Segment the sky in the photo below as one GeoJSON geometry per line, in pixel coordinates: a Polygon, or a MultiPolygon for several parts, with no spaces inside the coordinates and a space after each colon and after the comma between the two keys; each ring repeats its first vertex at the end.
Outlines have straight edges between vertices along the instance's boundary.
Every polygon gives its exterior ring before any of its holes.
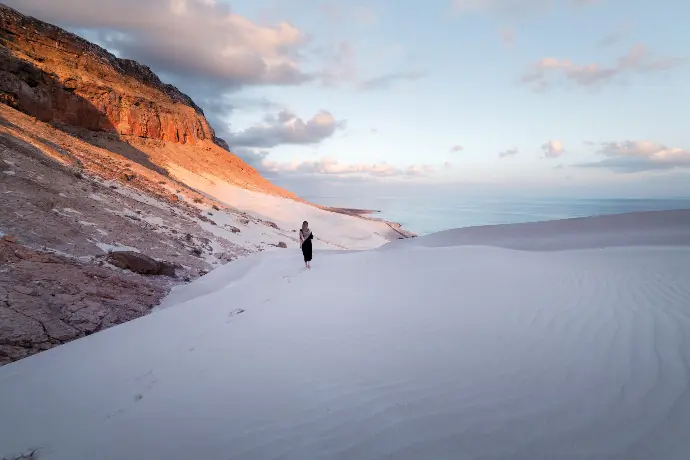
{"type": "Polygon", "coordinates": [[[473,186],[509,191],[532,190],[546,195],[563,193],[635,196],[690,196],[690,132],[687,113],[690,106],[690,3],[685,0],[350,0],[118,0],[5,0],[6,4],[28,14],[62,26],[112,51],[115,55],[138,60],[191,96],[202,108],[219,136],[226,140],[233,151],[272,180],[300,192],[334,183],[458,187],[473,186]]]}

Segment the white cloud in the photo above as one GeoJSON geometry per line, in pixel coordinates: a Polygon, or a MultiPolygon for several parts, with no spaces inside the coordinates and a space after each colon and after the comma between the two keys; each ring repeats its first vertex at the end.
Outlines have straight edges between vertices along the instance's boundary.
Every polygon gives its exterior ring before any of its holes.
{"type": "Polygon", "coordinates": [[[229,150],[234,154],[239,157],[244,161],[251,166],[255,168],[261,168],[264,162],[270,153],[270,151],[266,150],[249,148],[239,147],[233,147],[229,150]]]}
{"type": "Polygon", "coordinates": [[[599,143],[598,154],[605,156],[604,160],[577,165],[583,167],[605,168],[621,172],[638,172],[656,170],[690,168],[690,149],[668,147],[662,144],[644,140],[628,140],[620,142],[605,142],[599,143]]]}
{"type": "Polygon", "coordinates": [[[344,82],[355,82],[357,78],[356,51],[349,41],[342,41],[331,47],[333,48],[319,51],[323,56],[325,61],[324,68],[320,76],[323,83],[328,86],[332,86],[344,82]]]}
{"type": "Polygon", "coordinates": [[[551,6],[551,0],[453,0],[453,10],[458,13],[481,12],[485,11],[503,14],[522,14],[542,10],[551,6]]]}
{"type": "Polygon", "coordinates": [[[490,12],[505,15],[511,15],[513,16],[546,11],[557,3],[564,3],[576,7],[591,5],[598,2],[600,0],[453,0],[452,5],[452,9],[458,13],[483,12],[490,12]]]}
{"type": "Polygon", "coordinates": [[[510,149],[500,152],[499,155],[500,158],[504,158],[518,154],[518,150],[517,148],[513,148],[511,149],[510,149]]]}
{"type": "Polygon", "coordinates": [[[289,174],[318,175],[348,176],[388,178],[397,176],[400,177],[423,176],[433,172],[433,167],[426,165],[413,165],[406,168],[398,168],[387,163],[357,164],[344,164],[333,158],[324,158],[317,160],[298,161],[289,163],[282,163],[270,161],[265,161],[261,164],[263,169],[271,172],[289,174]]]}
{"type": "Polygon", "coordinates": [[[543,90],[549,87],[553,80],[561,79],[563,81],[573,83],[579,86],[590,87],[601,86],[618,80],[622,77],[657,72],[679,66],[687,62],[686,58],[660,57],[654,56],[644,45],[638,44],[630,49],[628,53],[618,59],[616,63],[606,66],[595,63],[580,65],[569,60],[550,57],[544,58],[533,64],[530,69],[522,75],[521,82],[531,86],[536,90],[543,90]]]}
{"type": "Polygon", "coordinates": [[[320,3],[319,8],[329,21],[335,24],[339,25],[345,22],[353,21],[360,26],[372,26],[378,22],[378,15],[376,10],[370,6],[352,6],[337,0],[327,0],[320,3]]]}
{"type": "Polygon", "coordinates": [[[546,158],[553,159],[562,156],[565,151],[564,147],[561,141],[555,140],[550,140],[541,146],[543,152],[546,158]]]}
{"type": "Polygon", "coordinates": [[[359,83],[359,89],[363,91],[367,91],[381,89],[385,89],[390,87],[396,83],[402,81],[415,81],[425,77],[428,72],[420,71],[415,71],[411,72],[402,72],[385,74],[380,76],[364,80],[359,83]]]}
{"type": "Polygon", "coordinates": [[[227,140],[231,147],[272,148],[282,144],[299,144],[306,145],[319,143],[335,134],[336,130],[344,128],[347,122],[336,120],[330,112],[323,110],[316,114],[309,120],[304,120],[288,110],[283,110],[275,114],[270,114],[264,118],[264,122],[230,135],[227,140]]]}
{"type": "MultiPolygon", "coordinates": [[[[233,91],[246,86],[269,85],[298,85],[308,82],[318,82],[326,85],[351,84],[365,90],[384,89],[399,81],[415,81],[427,73],[418,71],[383,72],[371,78],[357,76],[356,53],[349,41],[340,41],[321,48],[314,47],[313,38],[286,20],[268,24],[260,24],[232,11],[228,3],[215,0],[122,0],[118,1],[66,0],[47,2],[43,0],[5,0],[6,4],[38,18],[79,32],[122,57],[136,60],[183,87],[189,94],[204,92],[199,87],[212,87],[214,91],[233,91]]],[[[354,21],[363,26],[371,26],[379,19],[376,11],[369,6],[343,7],[333,0],[321,4],[322,10],[333,22],[354,21]]]]}
{"type": "Polygon", "coordinates": [[[460,152],[464,150],[464,147],[456,144],[457,145],[453,145],[450,149],[450,153],[456,153],[460,152]]]}
{"type": "Polygon", "coordinates": [[[371,7],[365,6],[359,6],[354,9],[353,14],[355,20],[359,25],[364,26],[371,26],[375,25],[378,21],[378,15],[376,11],[371,7]]]}
{"type": "Polygon", "coordinates": [[[229,87],[248,85],[298,84],[314,78],[303,67],[301,51],[307,43],[307,37],[301,30],[286,22],[280,22],[269,26],[259,25],[240,15],[232,12],[226,3],[209,0],[122,0],[118,1],[68,0],[48,2],[41,0],[5,0],[6,4],[46,21],[81,30],[90,30],[100,35],[100,41],[110,49],[117,49],[122,56],[140,61],[158,71],[180,76],[215,80],[229,87]]]}

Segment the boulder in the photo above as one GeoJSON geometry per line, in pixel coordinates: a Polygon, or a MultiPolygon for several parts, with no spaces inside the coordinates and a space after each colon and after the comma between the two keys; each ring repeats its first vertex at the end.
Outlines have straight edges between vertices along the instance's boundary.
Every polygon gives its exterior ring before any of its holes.
{"type": "Polygon", "coordinates": [[[171,277],[176,277],[176,271],[175,273],[176,265],[176,264],[170,262],[164,261],[160,261],[159,264],[159,268],[158,275],[166,276],[171,277]]]}
{"type": "Polygon", "coordinates": [[[107,258],[108,262],[117,267],[145,275],[159,275],[172,277],[176,277],[175,269],[177,264],[165,261],[158,261],[144,254],[131,251],[115,251],[108,254],[107,258]]]}
{"type": "Polygon", "coordinates": [[[287,244],[286,243],[281,241],[277,245],[277,247],[283,248],[287,248],[287,244]]]}
{"type": "Polygon", "coordinates": [[[233,255],[227,252],[220,252],[213,255],[218,259],[224,264],[225,264],[233,260],[233,255]]]}
{"type": "Polygon", "coordinates": [[[143,254],[131,251],[118,251],[109,253],[107,258],[108,262],[120,268],[129,270],[140,274],[149,275],[154,275],[159,273],[160,269],[160,263],[152,258],[143,254]]]}

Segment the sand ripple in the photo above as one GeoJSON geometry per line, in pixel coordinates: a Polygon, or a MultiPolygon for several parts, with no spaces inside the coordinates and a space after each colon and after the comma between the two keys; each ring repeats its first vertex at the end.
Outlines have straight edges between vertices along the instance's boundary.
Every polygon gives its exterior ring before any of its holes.
{"type": "Polygon", "coordinates": [[[11,450],[0,454],[46,445],[45,459],[117,458],[352,459],[690,459],[690,250],[679,248],[629,248],[548,252],[527,252],[485,247],[413,248],[401,250],[339,255],[308,273],[291,270],[273,285],[256,288],[260,270],[282,270],[264,260],[251,275],[232,282],[233,301],[224,290],[205,295],[126,325],[0,369],[0,444],[11,450]],[[245,311],[228,323],[225,316],[241,306],[245,311]]]}

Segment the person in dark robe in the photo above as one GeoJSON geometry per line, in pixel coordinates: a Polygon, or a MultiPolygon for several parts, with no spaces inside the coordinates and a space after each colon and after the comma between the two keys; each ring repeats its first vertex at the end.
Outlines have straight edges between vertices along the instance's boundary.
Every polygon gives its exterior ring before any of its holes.
{"type": "Polygon", "coordinates": [[[302,250],[306,268],[310,270],[310,263],[312,259],[312,243],[313,235],[311,231],[308,226],[308,222],[304,221],[301,229],[299,233],[300,239],[300,246],[302,250]]]}

